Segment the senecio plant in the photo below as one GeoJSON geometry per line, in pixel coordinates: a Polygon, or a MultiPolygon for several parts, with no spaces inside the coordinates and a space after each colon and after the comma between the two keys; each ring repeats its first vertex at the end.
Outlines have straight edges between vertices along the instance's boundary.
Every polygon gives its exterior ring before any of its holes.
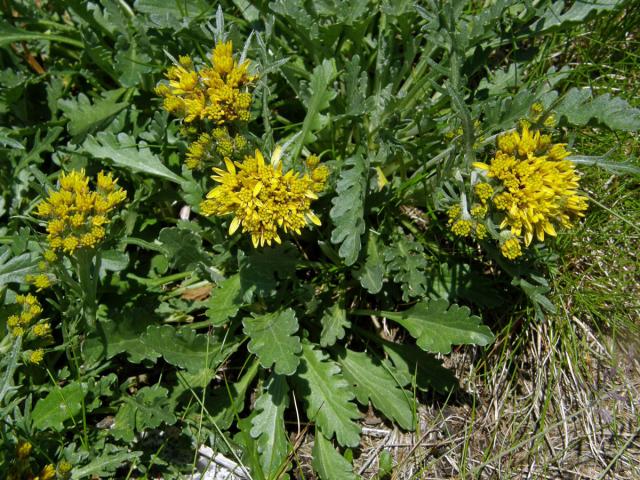
{"type": "Polygon", "coordinates": [[[11,36],[3,40],[0,147],[8,160],[2,163],[0,213],[4,221],[0,250],[1,328],[0,352],[0,476],[13,479],[178,477],[194,473],[199,447],[208,446],[255,479],[279,479],[308,467],[297,453],[303,442],[313,442],[311,467],[322,480],[356,478],[352,464],[363,436],[362,417],[371,410],[390,426],[411,432],[419,426],[418,406],[432,395],[456,396],[457,380],[439,358],[455,348],[483,348],[494,342],[494,310],[530,304],[539,321],[552,309],[545,275],[554,261],[554,237],[578,224],[588,205],[575,164],[593,162],[593,157],[579,157],[571,143],[586,122],[629,130],[640,126],[640,114],[626,103],[570,84],[571,72],[548,65],[544,54],[520,64],[509,55],[517,38],[542,52],[549,33],[567,31],[589,17],[618,8],[615,2],[575,2],[580,8],[557,9],[556,2],[496,1],[479,11],[477,2],[426,2],[422,6],[375,1],[340,4],[280,0],[213,9],[208,2],[167,2],[159,12],[155,1],[103,2],[24,2],[1,21],[11,36]],[[34,42],[24,57],[8,46],[12,42],[34,42]]]}

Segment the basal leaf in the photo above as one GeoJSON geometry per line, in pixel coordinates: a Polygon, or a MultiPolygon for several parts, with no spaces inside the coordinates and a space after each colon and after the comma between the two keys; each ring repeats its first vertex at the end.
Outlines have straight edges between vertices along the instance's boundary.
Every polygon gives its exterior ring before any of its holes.
{"type": "Polygon", "coordinates": [[[421,244],[405,237],[401,236],[396,239],[392,244],[384,249],[384,257],[387,264],[388,271],[393,274],[393,280],[402,286],[402,297],[405,302],[412,298],[421,297],[425,295],[427,287],[427,280],[425,270],[427,266],[427,261],[421,244]]]}
{"type": "Polygon", "coordinates": [[[483,346],[490,344],[495,339],[489,328],[481,323],[481,318],[470,314],[468,307],[460,307],[454,304],[450,306],[446,300],[439,299],[426,302],[422,302],[403,312],[378,312],[383,316],[396,322],[403,326],[417,341],[418,346],[426,351],[446,354],[450,352],[452,344],[473,344],[483,346]]]}
{"type": "Polygon", "coordinates": [[[83,149],[88,153],[97,158],[106,159],[110,161],[115,165],[129,170],[133,172],[142,173],[162,178],[179,184],[184,181],[180,176],[174,173],[165,166],[157,156],[150,151],[145,142],[138,142],[132,137],[125,133],[121,133],[116,136],[110,132],[101,132],[94,136],[89,136],[83,145],[83,149]]]}
{"type": "Polygon", "coordinates": [[[212,290],[210,298],[208,302],[207,316],[214,326],[224,325],[229,319],[236,315],[240,308],[244,303],[242,299],[242,292],[240,275],[236,274],[222,281],[212,290]]]}
{"type": "Polygon", "coordinates": [[[127,397],[115,416],[115,422],[109,433],[114,436],[114,438],[130,442],[134,439],[135,431],[140,433],[149,428],[155,428],[164,423],[168,425],[174,424],[177,419],[173,412],[173,408],[168,399],[168,389],[155,384],[153,387],[144,387],[139,390],[134,397],[127,397]]]}
{"type": "Polygon", "coordinates": [[[316,429],[312,454],[312,465],[321,480],[354,480],[358,478],[353,471],[353,467],[350,462],[346,459],[336,450],[328,439],[326,439],[319,429],[316,429]]]}
{"type": "Polygon", "coordinates": [[[258,451],[263,472],[269,478],[275,478],[286,461],[289,451],[289,444],[284,421],[284,412],[288,404],[288,397],[289,389],[285,377],[273,373],[267,381],[261,394],[255,402],[254,410],[256,414],[252,420],[252,427],[250,433],[253,438],[257,439],[258,451]]]}
{"type": "Polygon", "coordinates": [[[566,1],[558,0],[548,3],[549,7],[542,12],[539,19],[532,25],[531,29],[537,33],[554,29],[563,28],[571,24],[581,23],[586,21],[588,17],[592,14],[613,10],[623,5],[624,2],[620,0],[577,0],[571,3],[570,8],[565,7],[566,1]]]}
{"type": "Polygon", "coordinates": [[[30,253],[25,253],[11,258],[11,250],[7,247],[6,247],[0,251],[0,287],[8,283],[16,282],[20,283],[24,283],[24,279],[26,275],[37,271],[38,258],[34,255],[30,253]]]}
{"type": "Polygon", "coordinates": [[[456,376],[452,371],[444,367],[441,361],[435,358],[432,354],[425,352],[414,345],[406,344],[400,344],[381,340],[384,351],[393,364],[395,379],[403,386],[411,384],[415,377],[415,384],[417,388],[423,391],[429,391],[434,390],[445,394],[450,392],[457,387],[458,383],[456,376]]]}
{"type": "Polygon", "coordinates": [[[202,238],[194,232],[189,230],[176,227],[168,227],[161,230],[158,239],[166,250],[169,262],[172,267],[185,271],[193,269],[198,262],[203,262],[207,260],[207,256],[202,248],[202,238]]]}
{"type": "Polygon", "coordinates": [[[243,318],[244,333],[251,339],[248,345],[248,350],[257,355],[263,368],[269,368],[273,365],[274,371],[281,375],[290,375],[294,373],[300,361],[299,354],[301,350],[300,338],[294,335],[299,328],[295,313],[291,308],[286,310],[252,317],[243,318]]]}
{"type": "Polygon", "coordinates": [[[129,360],[134,363],[139,363],[146,359],[154,361],[160,355],[151,347],[142,342],[142,335],[155,318],[152,312],[137,306],[126,305],[120,308],[115,307],[106,313],[99,323],[97,333],[89,336],[83,346],[83,354],[85,361],[92,363],[102,358],[109,359],[120,353],[126,353],[129,360]]]}
{"type": "Polygon", "coordinates": [[[234,383],[225,383],[216,389],[211,397],[207,397],[205,403],[207,410],[212,416],[212,421],[222,430],[228,429],[234,420],[244,410],[247,400],[246,396],[249,387],[253,381],[259,369],[259,362],[254,360],[252,364],[248,367],[240,379],[234,383]]]}
{"type": "Polygon", "coordinates": [[[382,288],[385,272],[385,268],[382,256],[379,251],[376,236],[372,234],[369,234],[367,244],[367,257],[364,266],[357,272],[357,276],[363,288],[365,288],[369,293],[374,294],[379,293],[382,288]]]}
{"type": "MultiPolygon", "coordinates": [[[[116,46],[117,52],[115,56],[115,63],[116,71],[120,73],[118,78],[122,87],[136,87],[141,81],[141,76],[149,72],[153,69],[150,65],[152,58],[148,55],[141,51],[141,47],[134,38],[127,48],[126,43],[122,41],[118,42],[116,46]]],[[[119,38],[124,39],[124,37],[119,38]]]]}
{"type": "Polygon", "coordinates": [[[75,143],[81,142],[87,134],[94,132],[102,126],[115,115],[128,106],[129,102],[116,102],[125,91],[122,89],[109,92],[106,92],[104,98],[98,98],[92,103],[86,95],[80,93],[76,99],[59,99],[58,104],[65,117],[69,119],[68,128],[69,132],[72,136],[75,143]]]}
{"type": "Polygon", "coordinates": [[[334,345],[337,340],[344,338],[345,334],[345,328],[350,327],[350,322],[348,321],[346,311],[343,305],[336,303],[326,310],[325,310],[321,318],[322,328],[320,339],[320,345],[326,347],[334,345]]]}
{"type": "MultiPolygon", "coordinates": [[[[181,368],[196,372],[204,368],[210,368],[217,365],[224,358],[224,354],[221,350],[222,346],[214,341],[210,335],[202,334],[196,334],[195,330],[187,327],[179,329],[169,325],[154,325],[148,327],[141,340],[145,347],[154,351],[161,356],[167,362],[181,368]]],[[[230,348],[233,344],[229,344],[225,346],[230,348]]]]}
{"type": "Polygon", "coordinates": [[[411,392],[405,391],[387,368],[380,363],[373,360],[371,356],[366,353],[343,349],[339,349],[338,360],[345,378],[354,385],[357,400],[363,405],[368,407],[369,399],[376,409],[383,413],[386,417],[392,420],[405,430],[411,430],[415,427],[413,414],[414,404],[411,392]]]}
{"type": "Polygon", "coordinates": [[[632,107],[625,100],[606,94],[594,97],[591,89],[584,89],[572,88],[554,108],[558,117],[566,117],[569,122],[575,125],[585,125],[593,120],[614,130],[633,131],[640,130],[640,109],[632,107]]]}
{"type": "Polygon", "coordinates": [[[57,431],[64,431],[64,422],[79,415],[82,409],[82,402],[88,391],[87,384],[83,383],[73,382],[61,388],[56,385],[52,388],[47,396],[37,402],[32,414],[33,423],[36,428],[40,430],[51,428],[57,431]]]}
{"type": "Polygon", "coordinates": [[[331,235],[331,241],[335,244],[341,244],[339,251],[340,256],[348,266],[355,263],[361,250],[361,236],[366,230],[364,218],[364,206],[368,183],[368,160],[363,157],[362,153],[358,152],[346,160],[336,186],[337,196],[332,199],[333,206],[330,212],[330,216],[335,226],[331,235]]]}
{"type": "Polygon", "coordinates": [[[99,477],[108,477],[113,478],[115,473],[118,468],[131,462],[133,462],[141,456],[143,452],[137,451],[132,451],[128,448],[116,447],[117,446],[107,444],[98,455],[85,465],[73,468],[71,472],[71,478],[74,480],[99,477]]]}
{"type": "Polygon", "coordinates": [[[295,380],[300,396],[304,401],[308,418],[316,422],[321,431],[330,438],[335,434],[337,440],[340,445],[353,447],[358,445],[360,441],[360,426],[353,421],[361,416],[353,401],[354,395],[349,384],[340,372],[340,367],[325,354],[308,343],[302,343],[302,356],[295,380]]]}

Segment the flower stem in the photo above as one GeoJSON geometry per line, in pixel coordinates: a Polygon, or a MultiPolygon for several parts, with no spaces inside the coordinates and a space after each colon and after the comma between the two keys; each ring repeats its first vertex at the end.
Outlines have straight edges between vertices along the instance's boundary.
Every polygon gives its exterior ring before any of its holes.
{"type": "Polygon", "coordinates": [[[100,254],[91,250],[80,249],[77,254],[78,266],[78,277],[82,292],[82,310],[84,319],[87,327],[90,329],[95,328],[97,307],[97,293],[98,279],[101,260],[100,254]]]}

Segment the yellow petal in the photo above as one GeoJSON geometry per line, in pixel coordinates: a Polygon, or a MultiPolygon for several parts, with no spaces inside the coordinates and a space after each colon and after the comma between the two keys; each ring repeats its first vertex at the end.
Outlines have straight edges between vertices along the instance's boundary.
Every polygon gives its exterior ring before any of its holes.
{"type": "Polygon", "coordinates": [[[277,145],[274,150],[271,157],[271,162],[272,166],[277,167],[279,164],[281,159],[282,153],[282,147],[279,145],[277,145]]]}
{"type": "Polygon", "coordinates": [[[316,225],[319,226],[321,225],[321,222],[319,218],[311,211],[308,211],[306,215],[309,220],[316,225]]]}
{"type": "Polygon", "coordinates": [[[229,235],[233,235],[237,230],[240,226],[242,222],[240,218],[238,217],[234,217],[229,227],[229,235]]]}

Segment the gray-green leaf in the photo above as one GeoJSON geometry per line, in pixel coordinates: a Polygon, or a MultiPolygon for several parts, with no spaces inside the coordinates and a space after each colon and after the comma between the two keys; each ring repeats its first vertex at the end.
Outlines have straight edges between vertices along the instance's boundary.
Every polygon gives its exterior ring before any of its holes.
{"type": "Polygon", "coordinates": [[[145,142],[138,142],[132,137],[125,133],[120,133],[116,136],[110,132],[101,132],[94,136],[89,136],[83,145],[84,150],[88,153],[97,158],[108,159],[115,165],[125,168],[133,172],[138,172],[166,179],[179,184],[185,180],[181,177],[174,173],[163,164],[157,155],[153,154],[147,146],[145,142]]]}
{"type": "Polygon", "coordinates": [[[32,413],[33,424],[37,429],[42,430],[49,428],[59,431],[64,430],[64,422],[80,414],[82,407],[82,402],[88,392],[87,384],[75,382],[67,385],[61,388],[55,385],[46,397],[38,401],[32,413]]]}
{"type": "Polygon", "coordinates": [[[320,345],[326,347],[334,345],[337,340],[344,338],[345,334],[345,328],[350,328],[350,323],[347,318],[346,310],[340,303],[336,303],[324,312],[321,318],[322,328],[320,339],[320,345]]]}
{"type": "Polygon", "coordinates": [[[340,244],[339,252],[340,257],[344,259],[346,265],[351,265],[355,263],[361,250],[361,236],[366,230],[364,218],[364,205],[368,182],[368,160],[364,158],[361,152],[358,152],[346,160],[336,186],[337,196],[332,199],[333,206],[330,212],[330,216],[335,226],[331,235],[331,243],[340,244]]]}

